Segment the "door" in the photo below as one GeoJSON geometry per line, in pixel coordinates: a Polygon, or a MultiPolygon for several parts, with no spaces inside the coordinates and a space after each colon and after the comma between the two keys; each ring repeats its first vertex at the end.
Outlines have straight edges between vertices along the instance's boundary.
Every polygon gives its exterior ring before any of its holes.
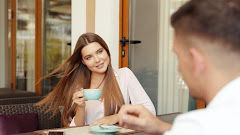
{"type": "Polygon", "coordinates": [[[123,67],[129,67],[134,73],[142,85],[154,104],[155,108],[157,108],[158,100],[157,101],[158,91],[158,32],[156,28],[158,27],[158,0],[135,0],[125,1],[123,0],[122,3],[123,6],[127,6],[130,8],[124,8],[122,13],[123,17],[123,25],[124,29],[128,28],[128,32],[123,30],[121,41],[121,47],[122,49],[120,53],[122,60],[120,64],[123,67]],[[129,13],[126,12],[129,11],[129,13]],[[129,19],[129,21],[126,20],[129,19]]]}
{"type": "Polygon", "coordinates": [[[175,55],[172,50],[173,40],[173,30],[170,25],[170,21],[169,21],[171,14],[177,9],[188,0],[120,0],[120,46],[119,52],[120,56],[119,65],[121,67],[129,67],[134,73],[140,82],[151,99],[158,113],[161,114],[175,112],[179,111],[183,112],[188,111],[188,104],[189,92],[177,70],[177,59],[175,55]],[[140,42],[140,44],[134,44],[140,42]]]}

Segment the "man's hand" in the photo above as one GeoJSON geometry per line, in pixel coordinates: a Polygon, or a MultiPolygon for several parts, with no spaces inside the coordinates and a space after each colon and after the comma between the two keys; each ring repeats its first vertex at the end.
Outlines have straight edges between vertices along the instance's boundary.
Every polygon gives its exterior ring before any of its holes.
{"type": "Polygon", "coordinates": [[[121,107],[121,108],[118,115],[119,117],[119,122],[120,126],[125,127],[123,128],[128,128],[140,131],[143,131],[150,134],[161,134],[170,129],[171,127],[172,126],[168,123],[164,122],[160,120],[151,113],[142,105],[125,105],[121,107]]]}
{"type": "Polygon", "coordinates": [[[90,126],[99,125],[112,125],[117,123],[118,121],[118,114],[113,114],[115,115],[106,116],[95,121],[91,124],[90,125],[90,126]]]}

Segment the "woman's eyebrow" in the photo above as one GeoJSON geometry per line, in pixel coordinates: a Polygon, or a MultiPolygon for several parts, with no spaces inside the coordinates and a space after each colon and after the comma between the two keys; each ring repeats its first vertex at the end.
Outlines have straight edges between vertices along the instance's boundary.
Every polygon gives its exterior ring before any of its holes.
{"type": "MultiPolygon", "coordinates": [[[[86,54],[88,55],[84,56],[84,58],[91,56],[93,54],[86,54]]],[[[99,50],[104,49],[102,47],[98,49],[97,48],[96,54],[99,50]]]]}
{"type": "Polygon", "coordinates": [[[102,47],[100,48],[95,52],[97,52],[102,49],[104,49],[102,47]]]}

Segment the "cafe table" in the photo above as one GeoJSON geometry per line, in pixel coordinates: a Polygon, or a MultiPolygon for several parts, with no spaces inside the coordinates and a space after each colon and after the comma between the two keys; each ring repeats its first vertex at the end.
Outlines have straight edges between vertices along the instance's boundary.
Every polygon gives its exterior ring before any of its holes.
{"type": "MultiPolygon", "coordinates": [[[[74,135],[78,134],[85,135],[92,135],[94,134],[89,131],[89,126],[85,126],[81,127],[74,127],[60,128],[44,130],[41,130],[32,132],[17,134],[13,134],[16,135],[48,135],[46,134],[50,131],[62,131],[65,133],[62,135],[74,135]]],[[[172,123],[176,117],[177,115],[181,114],[179,111],[178,113],[174,113],[159,115],[157,117],[162,120],[167,122],[172,123]]],[[[135,135],[148,135],[145,133],[140,131],[136,131],[129,129],[122,128],[118,133],[117,131],[116,135],[124,135],[128,134],[135,135]]]]}

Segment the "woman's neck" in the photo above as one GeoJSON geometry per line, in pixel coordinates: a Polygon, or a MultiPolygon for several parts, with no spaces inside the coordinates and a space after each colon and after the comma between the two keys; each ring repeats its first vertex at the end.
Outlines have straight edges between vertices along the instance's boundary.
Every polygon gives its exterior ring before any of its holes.
{"type": "Polygon", "coordinates": [[[93,89],[98,88],[102,88],[104,84],[105,74],[106,73],[102,74],[92,73],[91,77],[91,81],[90,88],[95,88],[93,89]]]}

